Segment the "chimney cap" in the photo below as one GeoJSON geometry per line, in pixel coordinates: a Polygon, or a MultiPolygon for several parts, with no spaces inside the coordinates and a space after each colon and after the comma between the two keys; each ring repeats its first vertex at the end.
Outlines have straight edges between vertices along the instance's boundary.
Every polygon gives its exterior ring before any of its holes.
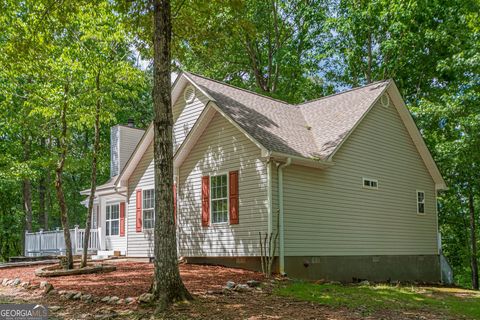
{"type": "Polygon", "coordinates": [[[135,127],[134,120],[131,118],[130,117],[127,121],[127,126],[133,128],[135,127]]]}

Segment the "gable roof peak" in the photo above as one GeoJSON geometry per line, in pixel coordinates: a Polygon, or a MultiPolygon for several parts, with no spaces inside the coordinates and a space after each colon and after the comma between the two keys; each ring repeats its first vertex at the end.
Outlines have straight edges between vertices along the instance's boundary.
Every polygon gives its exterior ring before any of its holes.
{"type": "Polygon", "coordinates": [[[199,74],[187,71],[183,71],[183,73],[187,75],[192,75],[192,76],[201,78],[205,80],[217,83],[231,88],[235,90],[239,90],[249,94],[255,95],[260,97],[272,100],[282,104],[287,105],[293,106],[293,105],[283,100],[276,98],[274,98],[265,94],[260,93],[247,89],[240,87],[235,86],[220,80],[212,79],[199,74]]]}
{"type": "Polygon", "coordinates": [[[384,84],[388,85],[389,83],[393,81],[392,79],[389,79],[385,80],[381,80],[369,83],[369,84],[364,85],[350,88],[350,89],[345,90],[321,97],[309,100],[297,104],[295,105],[300,107],[307,104],[316,102],[322,100],[335,97],[341,95],[351,93],[355,91],[365,89],[369,87],[377,85],[384,84]]]}

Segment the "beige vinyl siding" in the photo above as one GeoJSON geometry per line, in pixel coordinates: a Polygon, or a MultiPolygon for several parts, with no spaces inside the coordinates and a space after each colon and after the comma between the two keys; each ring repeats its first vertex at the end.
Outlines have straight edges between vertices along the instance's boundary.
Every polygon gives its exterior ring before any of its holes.
{"type": "Polygon", "coordinates": [[[135,149],[138,143],[141,139],[145,131],[140,129],[135,128],[131,128],[123,126],[119,126],[119,153],[120,157],[119,158],[120,163],[119,172],[121,172],[124,167],[135,149]]]}
{"type": "Polygon", "coordinates": [[[434,183],[404,126],[394,106],[386,108],[377,103],[347,140],[334,157],[335,165],[325,170],[320,170],[293,165],[284,169],[285,241],[285,255],[290,256],[387,255],[420,254],[437,254],[437,230],[436,201],[434,183]],[[426,202],[424,215],[417,214],[416,190],[425,191],[426,202]],[[363,188],[362,177],[378,180],[378,190],[363,188]]]}
{"type": "Polygon", "coordinates": [[[194,101],[188,104],[187,105],[183,97],[183,89],[182,93],[176,102],[173,107],[174,131],[174,150],[176,151],[178,148],[180,146],[200,115],[208,101],[208,100],[203,94],[196,90],[196,95],[194,101]]]}
{"type": "Polygon", "coordinates": [[[267,176],[265,163],[260,160],[260,149],[254,144],[242,133],[217,112],[179,170],[178,205],[178,224],[180,256],[251,256],[259,254],[259,231],[266,232],[267,228],[267,176]],[[201,179],[203,175],[212,175],[227,172],[239,169],[239,225],[221,224],[202,228],[201,221],[201,179]]]}
{"type": "Polygon", "coordinates": [[[136,190],[140,188],[142,190],[154,188],[154,179],[153,144],[150,144],[145,153],[132,174],[128,182],[128,197],[129,201],[127,205],[128,237],[127,255],[133,257],[138,257],[153,256],[153,230],[142,230],[142,232],[136,232],[136,190]]]}
{"type": "MultiPolygon", "coordinates": [[[[140,232],[136,232],[136,190],[140,188],[141,190],[154,188],[153,143],[147,149],[141,159],[131,176],[128,182],[128,197],[129,201],[127,205],[128,239],[128,256],[138,257],[153,256],[153,230],[143,230],[140,232]]],[[[183,141],[203,110],[207,100],[197,89],[195,100],[191,103],[186,105],[182,94],[173,106],[173,114],[175,122],[174,127],[174,145],[176,150],[183,141]]]]}

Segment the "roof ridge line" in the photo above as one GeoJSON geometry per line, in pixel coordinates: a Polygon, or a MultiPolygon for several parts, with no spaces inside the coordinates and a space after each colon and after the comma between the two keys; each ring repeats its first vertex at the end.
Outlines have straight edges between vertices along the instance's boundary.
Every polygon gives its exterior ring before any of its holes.
{"type": "Polygon", "coordinates": [[[207,80],[215,82],[219,84],[227,86],[231,88],[239,90],[268,99],[279,102],[283,104],[291,106],[295,106],[295,104],[292,104],[282,100],[275,98],[259,93],[253,91],[248,89],[243,88],[233,85],[227,83],[223,81],[218,80],[209,78],[205,76],[195,73],[187,71],[183,71],[184,73],[193,75],[204,79],[207,80]]]}
{"type": "Polygon", "coordinates": [[[366,88],[374,85],[377,84],[390,81],[390,79],[386,79],[388,80],[379,80],[362,86],[356,87],[343,91],[339,92],[329,95],[314,99],[303,102],[302,103],[294,104],[294,106],[300,107],[305,104],[318,101],[324,99],[329,98],[347,93],[357,90],[366,88]]]}

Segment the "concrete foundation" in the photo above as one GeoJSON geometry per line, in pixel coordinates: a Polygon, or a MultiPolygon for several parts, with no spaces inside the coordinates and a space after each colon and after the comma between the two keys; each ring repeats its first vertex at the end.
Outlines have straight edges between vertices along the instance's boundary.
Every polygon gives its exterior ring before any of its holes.
{"type": "MultiPolygon", "coordinates": [[[[345,256],[285,257],[285,270],[289,278],[316,280],[322,279],[330,281],[353,282],[365,280],[377,282],[414,281],[428,283],[435,283],[440,282],[441,278],[440,264],[438,255],[394,255],[390,256],[345,256]]],[[[260,257],[186,257],[187,263],[223,265],[224,266],[241,268],[258,271],[262,270],[261,269],[260,257]]],[[[278,264],[275,260],[273,271],[278,271],[278,264]]]]}

